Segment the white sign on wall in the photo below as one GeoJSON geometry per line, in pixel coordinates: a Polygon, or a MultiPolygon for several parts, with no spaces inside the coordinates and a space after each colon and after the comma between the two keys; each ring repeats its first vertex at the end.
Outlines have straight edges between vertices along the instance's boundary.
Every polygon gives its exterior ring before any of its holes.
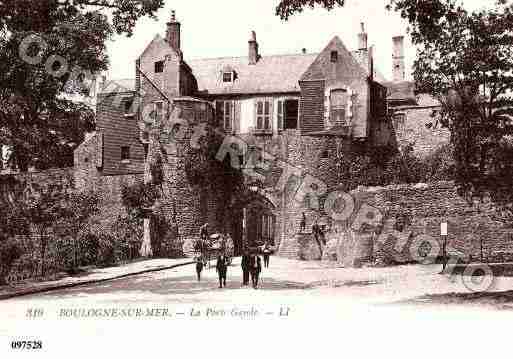
{"type": "Polygon", "coordinates": [[[447,222],[442,222],[440,227],[441,229],[441,236],[447,236],[448,231],[447,229],[448,225],[447,227],[447,222]]]}

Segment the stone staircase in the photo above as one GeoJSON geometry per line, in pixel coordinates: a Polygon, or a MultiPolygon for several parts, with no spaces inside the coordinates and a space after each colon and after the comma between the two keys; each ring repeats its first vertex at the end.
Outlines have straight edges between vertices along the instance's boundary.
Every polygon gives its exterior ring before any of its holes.
{"type": "Polygon", "coordinates": [[[285,258],[299,260],[315,260],[320,259],[321,256],[319,251],[317,242],[313,238],[312,233],[297,233],[292,237],[284,239],[280,245],[277,255],[285,258]]]}

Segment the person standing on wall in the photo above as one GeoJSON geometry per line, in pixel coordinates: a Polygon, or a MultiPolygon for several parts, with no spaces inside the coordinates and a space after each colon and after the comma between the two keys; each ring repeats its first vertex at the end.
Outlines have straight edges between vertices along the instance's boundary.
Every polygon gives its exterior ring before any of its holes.
{"type": "Polygon", "coordinates": [[[216,270],[218,274],[219,280],[219,288],[227,287],[226,286],[227,266],[227,260],[226,255],[222,254],[217,258],[216,270]]]}
{"type": "Polygon", "coordinates": [[[250,271],[252,282],[253,288],[256,289],[258,288],[259,275],[261,271],[261,260],[259,256],[255,254],[252,254],[250,258],[250,271]]]}
{"type": "Polygon", "coordinates": [[[250,270],[250,258],[249,254],[247,250],[244,250],[244,254],[243,254],[241,262],[241,266],[243,274],[243,286],[247,286],[249,284],[250,270]]]}

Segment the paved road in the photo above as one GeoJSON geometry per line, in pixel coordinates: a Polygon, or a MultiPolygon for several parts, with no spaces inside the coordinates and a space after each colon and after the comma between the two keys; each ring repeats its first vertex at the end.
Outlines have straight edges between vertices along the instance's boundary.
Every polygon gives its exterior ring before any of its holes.
{"type": "MultiPolygon", "coordinates": [[[[440,336],[453,339],[455,322],[462,341],[483,334],[475,332],[504,321],[511,322],[513,312],[496,311],[497,315],[468,314],[461,306],[472,306],[471,313],[481,313],[483,309],[509,309],[513,300],[511,277],[500,278],[490,293],[470,293],[456,276],[454,282],[438,274],[439,266],[406,266],[387,268],[342,269],[329,267],[319,262],[302,262],[271,257],[271,268],[263,270],[260,289],[241,287],[242,276],[239,260],[235,261],[228,273],[227,288],[219,289],[215,269],[205,270],[202,281],[197,283],[193,265],[135,276],[103,283],[14,299],[0,302],[0,355],[12,338],[35,338],[43,340],[53,353],[72,353],[76,358],[93,349],[109,348],[105,355],[117,357],[123,353],[132,357],[170,351],[175,354],[208,353],[222,344],[247,346],[257,341],[250,357],[262,357],[261,349],[263,337],[280,347],[278,352],[286,356],[322,356],[323,351],[341,345],[348,354],[351,346],[357,353],[364,349],[366,353],[380,355],[380,345],[399,345],[402,351],[409,350],[418,357],[419,340],[423,343],[435,333],[440,336]],[[138,310],[147,313],[140,317],[105,316],[103,312],[138,310]],[[40,318],[26,317],[29,309],[43,309],[44,315],[40,318]],[[473,323],[474,318],[481,318],[479,328],[463,323],[473,323]],[[286,341],[279,340],[284,334],[295,339],[286,341]],[[394,327],[394,323],[410,323],[406,326],[394,327]],[[367,341],[371,336],[374,340],[371,347],[367,341]],[[257,337],[248,333],[258,332],[257,337]]],[[[454,347],[455,353],[461,353],[464,348],[454,347]]],[[[495,339],[507,331],[494,333],[495,339]]]]}
{"type": "Polygon", "coordinates": [[[483,295],[477,296],[464,285],[459,274],[451,279],[439,274],[440,267],[416,265],[385,268],[372,268],[350,269],[337,268],[322,262],[304,262],[272,257],[270,269],[263,269],[259,289],[255,290],[250,287],[241,287],[242,273],[240,267],[240,259],[236,259],[228,271],[227,288],[219,289],[215,268],[204,269],[201,282],[197,282],[193,265],[139,275],[93,285],[89,285],[9,300],[0,302],[0,307],[16,304],[33,305],[40,303],[59,303],[65,305],[81,305],[85,303],[108,304],[125,304],[164,303],[168,305],[179,304],[273,303],[290,300],[292,295],[297,302],[321,301],[349,302],[353,304],[372,305],[404,303],[422,304],[426,303],[445,304],[451,303],[464,304],[507,304],[505,298],[507,290],[513,289],[513,277],[496,278],[490,290],[492,294],[500,293],[504,297],[497,302],[490,296],[487,303],[483,303],[483,295]]]}

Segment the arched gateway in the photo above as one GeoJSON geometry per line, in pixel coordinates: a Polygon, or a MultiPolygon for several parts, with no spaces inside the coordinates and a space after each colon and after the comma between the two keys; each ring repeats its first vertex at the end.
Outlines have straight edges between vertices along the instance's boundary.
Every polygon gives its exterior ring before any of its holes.
{"type": "Polygon", "coordinates": [[[268,240],[273,246],[277,235],[276,226],[276,206],[271,198],[262,191],[254,187],[250,187],[244,193],[233,200],[231,206],[231,211],[234,215],[231,222],[232,232],[235,245],[236,254],[241,254],[246,249],[250,249],[262,245],[268,240]]]}

